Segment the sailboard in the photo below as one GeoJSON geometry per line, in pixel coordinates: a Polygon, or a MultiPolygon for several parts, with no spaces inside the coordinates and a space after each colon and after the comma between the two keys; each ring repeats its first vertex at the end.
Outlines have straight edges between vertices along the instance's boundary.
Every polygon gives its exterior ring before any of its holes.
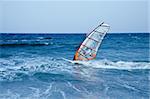
{"type": "Polygon", "coordinates": [[[100,46],[104,37],[108,31],[109,31],[110,27],[109,25],[104,23],[103,21],[101,24],[100,24],[87,35],[86,38],[81,44],[77,50],[74,56],[74,59],[73,60],[77,61],[81,61],[94,60],[92,59],[96,58],[96,56],[98,49],[100,46]]]}

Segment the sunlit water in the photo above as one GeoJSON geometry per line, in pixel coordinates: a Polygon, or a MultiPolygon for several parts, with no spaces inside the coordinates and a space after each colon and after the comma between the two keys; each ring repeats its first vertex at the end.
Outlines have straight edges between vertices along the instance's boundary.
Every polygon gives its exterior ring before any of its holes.
{"type": "Polygon", "coordinates": [[[85,38],[85,34],[20,34],[0,34],[0,99],[149,99],[150,95],[150,62],[149,51],[150,53],[149,44],[149,38],[150,34],[146,33],[140,34],[133,33],[135,34],[109,34],[105,37],[103,42],[99,51],[96,59],[91,61],[85,62],[77,62],[80,64],[75,64],[72,60],[75,52],[79,45],[85,38]]]}

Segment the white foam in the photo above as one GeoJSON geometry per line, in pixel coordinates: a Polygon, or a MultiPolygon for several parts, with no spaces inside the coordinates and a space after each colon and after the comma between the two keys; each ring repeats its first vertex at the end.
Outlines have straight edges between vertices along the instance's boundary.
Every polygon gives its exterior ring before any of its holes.
{"type": "Polygon", "coordinates": [[[91,72],[90,69],[82,69],[81,71],[77,71],[73,68],[78,67],[94,68],[111,69],[127,70],[140,69],[150,69],[150,63],[148,62],[135,62],[119,61],[115,62],[107,60],[108,59],[101,60],[83,61],[75,61],[64,59],[55,59],[51,57],[41,57],[31,58],[33,57],[25,58],[21,58],[17,56],[16,57],[12,57],[12,59],[10,60],[1,59],[0,62],[0,63],[5,64],[7,65],[5,66],[0,67],[0,80],[16,80],[17,77],[17,80],[21,80],[20,79],[17,75],[17,73],[22,73],[26,75],[32,76],[34,73],[39,72],[43,72],[50,73],[48,72],[54,73],[58,73],[65,72],[73,74],[74,72],[74,74],[78,73],[87,77],[90,77],[91,72]],[[76,65],[75,63],[82,64],[80,65],[76,65]],[[15,64],[18,62],[19,62],[19,64],[15,64]]]}
{"type": "Polygon", "coordinates": [[[140,69],[150,69],[150,63],[148,62],[134,62],[122,61],[118,61],[116,62],[110,61],[106,59],[102,60],[98,60],[86,61],[73,61],[69,60],[69,62],[74,63],[82,64],[82,65],[95,68],[99,68],[112,69],[120,69],[125,70],[140,69]]]}
{"type": "Polygon", "coordinates": [[[78,92],[82,92],[72,84],[70,83],[72,82],[67,82],[68,86],[72,88],[78,92]]]}
{"type": "Polygon", "coordinates": [[[50,44],[46,42],[46,43],[43,44],[48,45],[50,44]]]}
{"type": "Polygon", "coordinates": [[[39,72],[45,72],[43,73],[52,72],[50,73],[55,72],[60,72],[65,71],[70,72],[70,67],[61,60],[60,59],[58,60],[51,57],[38,57],[34,58],[30,57],[28,58],[23,58],[16,56],[14,58],[13,56],[11,60],[2,59],[4,60],[2,60],[1,58],[0,63],[5,64],[4,66],[0,67],[0,79],[1,81],[6,80],[11,80],[11,81],[16,79],[17,77],[18,79],[17,73],[22,73],[26,75],[32,76],[34,73],[39,72]],[[18,64],[17,63],[17,62],[22,62],[18,64]]]}

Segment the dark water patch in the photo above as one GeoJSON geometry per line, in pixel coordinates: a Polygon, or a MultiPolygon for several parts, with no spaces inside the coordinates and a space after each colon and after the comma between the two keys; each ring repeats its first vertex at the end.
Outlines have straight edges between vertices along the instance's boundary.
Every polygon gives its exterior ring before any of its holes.
{"type": "Polygon", "coordinates": [[[0,58],[7,58],[12,56],[13,55],[6,53],[8,54],[1,53],[0,51],[0,58]]]}

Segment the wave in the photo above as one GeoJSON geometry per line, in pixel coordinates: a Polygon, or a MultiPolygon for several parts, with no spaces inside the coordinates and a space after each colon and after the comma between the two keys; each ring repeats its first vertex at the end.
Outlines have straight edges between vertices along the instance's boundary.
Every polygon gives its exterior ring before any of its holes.
{"type": "Polygon", "coordinates": [[[17,42],[6,42],[0,43],[0,46],[9,46],[7,47],[12,46],[38,46],[51,45],[56,45],[56,47],[61,46],[66,46],[67,45],[76,47],[78,44],[79,43],[67,43],[69,42],[65,43],[59,42],[55,43],[51,41],[43,40],[30,41],[22,40],[23,41],[14,40],[17,42]]]}
{"type": "MultiPolygon", "coordinates": [[[[119,89],[120,95],[126,91],[128,96],[132,92],[136,93],[137,95],[142,93],[146,96],[150,94],[146,84],[148,81],[147,77],[148,77],[150,66],[150,62],[136,62],[116,61],[116,62],[105,59],[103,60],[95,60],[86,62],[80,61],[74,61],[60,58],[46,57],[42,57],[36,55],[32,57],[28,57],[24,58],[20,56],[11,56],[10,60],[4,59],[0,59],[0,64],[2,64],[0,67],[0,83],[3,83],[4,87],[0,86],[3,89],[0,92],[0,98],[27,98],[31,99],[35,98],[37,99],[44,98],[48,99],[52,97],[57,99],[57,95],[63,98],[72,98],[72,92],[75,99],[80,97],[77,96],[80,96],[85,99],[90,97],[91,99],[100,97],[107,98],[113,97],[107,94],[112,93],[112,89],[116,93],[115,91],[119,89]],[[73,64],[77,62],[79,64],[73,64]],[[22,88],[24,89],[22,92],[22,88]]],[[[115,94],[116,98],[119,96],[115,94]]]]}
{"type": "Polygon", "coordinates": [[[32,57],[28,58],[23,58],[16,56],[14,58],[13,56],[11,60],[4,59],[0,59],[0,64],[2,64],[2,66],[0,68],[0,79],[1,81],[6,80],[10,81],[14,80],[18,80],[22,79],[22,77],[32,76],[36,73],[52,73],[56,74],[64,71],[70,71],[67,69],[71,68],[66,65],[68,64],[66,64],[62,61],[58,59],[56,59],[49,57],[38,57],[30,58],[32,57]]]}
{"type": "Polygon", "coordinates": [[[0,40],[0,46],[13,46],[28,45],[33,45],[37,46],[42,45],[47,45],[51,44],[51,39],[53,38],[49,37],[35,37],[37,38],[33,37],[35,38],[27,38],[23,39],[25,38],[15,39],[11,38],[13,39],[4,39],[0,40]]]}
{"type": "Polygon", "coordinates": [[[25,40],[12,40],[4,41],[0,41],[0,46],[25,46],[29,45],[30,46],[36,46],[45,45],[49,45],[53,43],[51,41],[43,40],[29,40],[23,39],[25,40]]]}
{"type": "MultiPolygon", "coordinates": [[[[54,74],[62,74],[67,73],[70,75],[79,74],[83,76],[90,77],[89,73],[93,71],[88,71],[91,69],[89,68],[96,69],[103,69],[107,70],[111,69],[122,70],[133,70],[137,69],[142,70],[149,70],[150,68],[150,63],[148,62],[132,62],[118,61],[114,62],[106,59],[102,60],[84,61],[70,61],[72,60],[67,61],[61,58],[58,59],[50,57],[44,57],[22,58],[18,56],[16,56],[11,59],[12,60],[0,59],[0,64],[2,64],[0,68],[0,81],[10,80],[10,81],[14,80],[18,80],[23,79],[29,76],[36,76],[33,74],[42,73],[48,73],[49,75],[54,74]],[[79,64],[74,64],[74,63],[78,63],[79,64]]],[[[62,78],[60,77],[59,77],[60,79],[62,78]]],[[[68,79],[70,79],[69,77],[68,79]]]]}
{"type": "Polygon", "coordinates": [[[117,61],[115,62],[105,59],[101,60],[97,60],[87,61],[71,61],[72,63],[76,63],[81,64],[85,66],[96,68],[111,69],[127,70],[138,69],[150,69],[150,63],[148,62],[135,62],[121,61],[117,61]]]}
{"type": "Polygon", "coordinates": [[[14,44],[0,44],[0,46],[39,46],[46,45],[50,45],[52,43],[48,43],[47,42],[43,43],[26,43],[14,44]]]}

